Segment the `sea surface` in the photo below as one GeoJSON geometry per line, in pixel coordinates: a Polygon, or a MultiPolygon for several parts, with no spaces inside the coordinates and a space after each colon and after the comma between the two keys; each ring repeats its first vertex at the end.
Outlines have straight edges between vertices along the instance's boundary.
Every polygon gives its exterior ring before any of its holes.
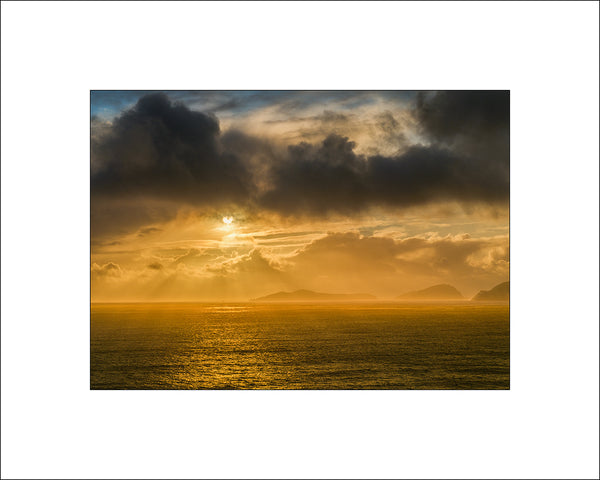
{"type": "Polygon", "coordinates": [[[367,302],[352,304],[183,304],[91,304],[91,389],[509,389],[509,305],[464,303],[448,304],[400,304],[367,302]]]}

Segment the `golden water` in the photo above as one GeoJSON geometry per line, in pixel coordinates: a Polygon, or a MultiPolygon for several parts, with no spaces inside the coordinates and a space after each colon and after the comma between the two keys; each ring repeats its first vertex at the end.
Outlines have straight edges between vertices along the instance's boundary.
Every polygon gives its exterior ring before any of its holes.
{"type": "Polygon", "coordinates": [[[509,389],[509,305],[484,305],[465,302],[447,305],[439,304],[374,303],[301,305],[295,304],[93,304],[91,308],[91,389],[509,389]]]}

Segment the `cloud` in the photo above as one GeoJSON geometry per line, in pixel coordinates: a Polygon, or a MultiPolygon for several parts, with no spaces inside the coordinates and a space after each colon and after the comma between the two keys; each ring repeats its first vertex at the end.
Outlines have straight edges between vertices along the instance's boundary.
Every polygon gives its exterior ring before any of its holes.
{"type": "MultiPolygon", "coordinates": [[[[329,97],[349,109],[343,111],[326,108],[298,118],[308,119],[311,129],[316,129],[321,140],[296,142],[290,145],[234,128],[222,133],[215,115],[192,110],[160,93],[142,96],[133,106],[108,122],[93,118],[92,123],[91,156],[91,225],[93,239],[136,231],[145,236],[185,207],[246,212],[250,215],[265,210],[285,216],[325,217],[330,214],[352,215],[375,208],[395,209],[456,201],[468,209],[477,203],[507,209],[509,192],[508,92],[451,92],[419,93],[412,109],[390,111],[382,108],[370,116],[368,127],[361,133],[353,129],[360,120],[351,109],[354,100],[376,106],[383,97],[375,92],[343,92],[329,97]],[[351,131],[376,140],[388,154],[374,153],[371,147],[361,152],[353,137],[335,133],[347,122],[352,123],[351,131]],[[420,130],[423,142],[417,142],[413,134],[405,133],[413,127],[420,130]]],[[[256,92],[225,98],[238,100],[246,105],[266,104],[278,109],[292,122],[295,96],[288,92],[266,95],[256,92]]],[[[297,96],[303,110],[314,105],[320,94],[315,92],[297,96]]]]}
{"type": "Polygon", "coordinates": [[[247,276],[248,275],[256,277],[275,276],[280,276],[282,272],[275,263],[264,256],[263,252],[259,249],[253,249],[248,253],[212,266],[207,269],[209,272],[225,275],[247,276]]]}
{"type": "Polygon", "coordinates": [[[272,187],[261,196],[260,203],[266,208],[288,214],[324,215],[331,212],[350,213],[376,206],[404,207],[444,201],[477,202],[499,203],[508,201],[509,179],[507,169],[497,163],[458,154],[449,149],[436,146],[414,146],[397,156],[368,156],[358,155],[354,152],[355,144],[346,137],[331,134],[319,146],[303,143],[289,147],[289,154],[287,159],[272,167],[271,171],[272,187]]]}
{"type": "Polygon", "coordinates": [[[322,113],[315,115],[303,117],[287,117],[275,119],[267,119],[262,122],[266,124],[271,124],[303,122],[318,122],[321,126],[335,124],[347,124],[353,116],[353,114],[339,112],[328,110],[324,110],[322,113]]]}
{"type": "Polygon", "coordinates": [[[155,227],[146,227],[139,230],[138,237],[143,237],[152,233],[162,231],[162,229],[155,227]]]}
{"type": "Polygon", "coordinates": [[[396,240],[387,237],[363,236],[355,232],[333,233],[312,242],[287,259],[289,265],[286,270],[293,278],[306,278],[306,288],[323,289],[324,284],[329,285],[329,289],[337,292],[363,291],[386,296],[395,296],[406,290],[424,288],[437,283],[451,283],[467,292],[476,291],[479,285],[508,278],[508,237],[488,238],[471,238],[467,235],[434,235],[396,240]]]}
{"type": "Polygon", "coordinates": [[[91,219],[91,237],[97,241],[108,236],[118,236],[133,232],[145,226],[165,222],[175,217],[181,206],[174,202],[147,196],[140,198],[124,198],[116,194],[111,196],[105,195],[95,195],[92,190],[90,211],[91,219]]]}
{"type": "Polygon", "coordinates": [[[164,267],[161,263],[155,262],[154,263],[148,264],[147,267],[148,268],[152,270],[162,270],[164,267]]]}
{"type": "Polygon", "coordinates": [[[269,247],[257,247],[247,250],[234,248],[201,250],[190,249],[177,256],[146,253],[138,259],[127,262],[124,269],[112,260],[101,265],[94,263],[92,267],[94,293],[96,301],[101,298],[152,300],[208,298],[226,298],[242,300],[282,290],[306,289],[336,293],[364,292],[390,299],[405,291],[423,288],[439,283],[451,283],[467,296],[475,293],[484,286],[500,283],[508,278],[509,266],[508,236],[474,238],[468,234],[442,235],[433,233],[399,239],[382,236],[367,236],[354,232],[332,233],[296,247],[296,251],[281,255],[269,247]]]}
{"type": "Polygon", "coordinates": [[[497,91],[442,91],[431,94],[419,93],[417,97],[415,113],[423,129],[430,135],[439,140],[447,140],[462,135],[473,136],[491,133],[508,129],[510,118],[509,91],[495,90],[497,91]]]}
{"type": "Polygon", "coordinates": [[[101,266],[96,263],[93,263],[91,269],[92,276],[97,277],[118,277],[122,275],[122,270],[119,265],[112,262],[109,262],[101,266]]]}
{"type": "Polygon", "coordinates": [[[426,94],[422,93],[417,95],[416,106],[413,113],[423,134],[434,143],[451,149],[459,155],[479,158],[489,165],[495,165],[497,170],[502,169],[507,179],[510,159],[510,110],[509,91],[444,91],[426,94]]]}
{"type": "MultiPolygon", "coordinates": [[[[106,228],[105,223],[96,208],[104,198],[125,200],[126,206],[139,209],[147,197],[179,203],[219,205],[233,202],[242,203],[248,198],[252,184],[249,180],[249,174],[244,164],[237,156],[220,151],[218,140],[220,129],[216,117],[191,110],[181,103],[172,103],[165,94],[152,94],[141,97],[133,107],[114,119],[109,129],[104,124],[101,134],[92,135],[91,148],[92,173],[91,178],[92,212],[92,230],[106,228]]],[[[134,219],[140,212],[131,211],[128,216],[134,219]]]]}
{"type": "Polygon", "coordinates": [[[115,119],[110,134],[102,135],[102,140],[92,143],[92,162],[97,168],[91,179],[92,195],[106,194],[124,196],[146,194],[156,197],[164,196],[170,199],[194,202],[215,202],[245,199],[248,193],[247,171],[241,161],[235,156],[222,154],[218,149],[219,124],[215,117],[190,110],[182,104],[172,103],[164,94],[152,94],[141,98],[134,107],[115,119]]]}

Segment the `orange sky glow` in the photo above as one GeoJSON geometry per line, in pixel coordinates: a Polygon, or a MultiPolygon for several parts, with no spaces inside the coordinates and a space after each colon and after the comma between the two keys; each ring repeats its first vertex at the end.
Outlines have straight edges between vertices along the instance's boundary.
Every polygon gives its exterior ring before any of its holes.
{"type": "Polygon", "coordinates": [[[92,92],[91,191],[91,274],[92,302],[205,301],[244,301],[274,292],[304,289],[330,293],[367,293],[390,300],[405,292],[443,283],[454,285],[466,298],[509,279],[509,225],[508,92],[365,92],[92,92]]]}

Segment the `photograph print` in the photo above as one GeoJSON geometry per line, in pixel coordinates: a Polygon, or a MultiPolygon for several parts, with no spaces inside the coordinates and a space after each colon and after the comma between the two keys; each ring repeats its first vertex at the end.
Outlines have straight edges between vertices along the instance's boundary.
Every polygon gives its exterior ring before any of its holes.
{"type": "Polygon", "coordinates": [[[398,390],[505,390],[510,388],[509,241],[510,147],[510,92],[505,90],[397,91],[136,91],[94,90],[90,92],[90,389],[95,390],[219,389],[398,390]]]}

